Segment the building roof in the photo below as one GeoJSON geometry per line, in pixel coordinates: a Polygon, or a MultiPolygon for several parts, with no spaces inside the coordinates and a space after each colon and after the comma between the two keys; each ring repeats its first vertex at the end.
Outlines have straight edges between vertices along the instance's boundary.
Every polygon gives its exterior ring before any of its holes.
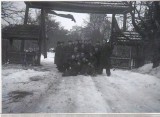
{"type": "Polygon", "coordinates": [[[123,31],[120,29],[117,21],[115,17],[114,21],[115,23],[113,29],[114,29],[112,33],[112,38],[111,36],[112,41],[118,43],[116,44],[125,45],[134,45],[132,46],[136,45],[143,44],[142,41],[143,43],[142,37],[139,35],[140,34],[134,31],[123,31]]]}
{"type": "Polygon", "coordinates": [[[114,34],[113,34],[117,44],[124,45],[139,45],[143,44],[143,41],[141,36],[136,32],[132,31],[127,31],[123,32],[119,31],[121,32],[114,32],[114,34]]]}
{"type": "Polygon", "coordinates": [[[30,8],[44,8],[53,10],[64,11],[72,12],[85,13],[90,13],[107,14],[122,14],[126,13],[130,11],[130,7],[123,2],[115,1],[116,2],[100,1],[77,1],[79,2],[71,1],[69,2],[65,1],[46,1],[34,2],[36,1],[32,2],[29,1],[25,2],[30,8]]]}
{"type": "Polygon", "coordinates": [[[40,27],[37,25],[15,25],[11,26],[8,26],[2,29],[2,38],[4,39],[8,39],[23,40],[38,40],[39,38],[40,31],[40,27]]]}

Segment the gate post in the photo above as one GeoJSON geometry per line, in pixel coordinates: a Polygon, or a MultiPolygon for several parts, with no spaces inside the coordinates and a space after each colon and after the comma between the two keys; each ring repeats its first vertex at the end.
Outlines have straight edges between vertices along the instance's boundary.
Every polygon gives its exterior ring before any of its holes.
{"type": "Polygon", "coordinates": [[[45,59],[46,57],[47,59],[47,54],[46,41],[46,32],[45,27],[46,29],[45,22],[45,17],[46,15],[45,10],[43,7],[41,10],[41,53],[43,53],[45,59]]]}
{"type": "Polygon", "coordinates": [[[110,37],[111,44],[114,40],[114,36],[113,35],[115,24],[115,14],[112,14],[112,18],[111,31],[111,39],[110,37]]]}
{"type": "MultiPolygon", "coordinates": [[[[29,6],[26,4],[25,16],[24,21],[24,25],[26,25],[28,21],[28,16],[29,10],[29,6]]],[[[22,53],[24,51],[25,41],[25,40],[22,40],[21,43],[21,48],[20,49],[22,53]]]]}
{"type": "Polygon", "coordinates": [[[126,31],[126,26],[127,14],[124,14],[123,19],[123,31],[126,31]]]}

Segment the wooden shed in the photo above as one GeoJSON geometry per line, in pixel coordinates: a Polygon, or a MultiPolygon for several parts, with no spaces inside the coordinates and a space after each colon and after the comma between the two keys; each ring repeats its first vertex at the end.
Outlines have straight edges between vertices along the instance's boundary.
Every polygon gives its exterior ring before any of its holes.
{"type": "Polygon", "coordinates": [[[40,27],[37,25],[12,25],[5,27],[2,31],[2,36],[3,40],[2,41],[3,45],[2,50],[3,51],[2,56],[3,63],[9,62],[10,63],[14,63],[21,64],[22,62],[22,65],[24,61],[27,61],[28,64],[34,64],[33,62],[37,63],[40,62],[40,53],[39,49],[40,47],[39,43],[40,33],[40,27]],[[22,49],[21,42],[25,40],[25,41],[29,41],[36,44],[31,48],[35,50],[36,51],[23,50],[22,52],[22,49]],[[37,62],[34,61],[34,59],[37,55],[37,62]],[[16,46],[13,45],[16,43],[16,46]],[[20,42],[19,44],[16,42],[20,42]],[[36,49],[33,47],[37,47],[36,49]],[[21,46],[18,46],[19,45],[21,46]]]}
{"type": "Polygon", "coordinates": [[[120,29],[117,22],[116,18],[114,18],[114,23],[115,21],[113,28],[111,38],[112,43],[114,43],[114,48],[111,59],[112,65],[113,67],[118,68],[130,69],[139,67],[143,65],[144,63],[144,43],[141,36],[137,33],[138,32],[132,31],[120,30],[120,29]]]}

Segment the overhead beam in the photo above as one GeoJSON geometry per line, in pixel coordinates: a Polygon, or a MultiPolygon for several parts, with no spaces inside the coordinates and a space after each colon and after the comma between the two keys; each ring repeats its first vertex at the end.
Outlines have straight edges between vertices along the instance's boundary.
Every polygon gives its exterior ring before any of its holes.
{"type": "Polygon", "coordinates": [[[28,21],[28,19],[29,7],[30,6],[26,5],[25,15],[24,22],[25,26],[26,25],[28,21]]]}
{"type": "Polygon", "coordinates": [[[114,40],[114,34],[113,36],[114,31],[115,21],[115,14],[112,14],[112,18],[111,31],[111,42],[115,41],[114,40]]]}
{"type": "Polygon", "coordinates": [[[82,13],[89,13],[106,14],[122,14],[130,11],[130,7],[124,4],[125,3],[118,4],[114,4],[114,2],[111,3],[111,2],[107,4],[106,2],[104,5],[104,2],[94,3],[96,2],[63,2],[65,1],[61,2],[57,2],[53,1],[52,2],[48,1],[49,2],[24,2],[27,4],[31,7],[34,8],[39,8],[39,9],[43,8],[48,9],[48,8],[52,10],[63,11],[73,12],[82,13]]]}

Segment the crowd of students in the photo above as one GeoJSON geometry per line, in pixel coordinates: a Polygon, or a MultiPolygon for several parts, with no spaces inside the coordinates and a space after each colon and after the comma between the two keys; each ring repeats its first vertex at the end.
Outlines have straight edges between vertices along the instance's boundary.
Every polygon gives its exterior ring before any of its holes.
{"type": "Polygon", "coordinates": [[[54,61],[57,66],[57,69],[64,74],[61,75],[66,76],[87,75],[91,75],[94,76],[98,74],[102,74],[104,68],[106,71],[107,76],[111,75],[110,69],[111,65],[110,62],[110,58],[112,51],[113,47],[111,47],[109,43],[105,40],[103,40],[101,44],[98,40],[94,46],[91,42],[91,40],[83,40],[85,41],[79,40],[75,40],[77,41],[68,41],[67,44],[64,44],[64,42],[57,42],[57,46],[55,50],[55,61],[54,61]]]}

